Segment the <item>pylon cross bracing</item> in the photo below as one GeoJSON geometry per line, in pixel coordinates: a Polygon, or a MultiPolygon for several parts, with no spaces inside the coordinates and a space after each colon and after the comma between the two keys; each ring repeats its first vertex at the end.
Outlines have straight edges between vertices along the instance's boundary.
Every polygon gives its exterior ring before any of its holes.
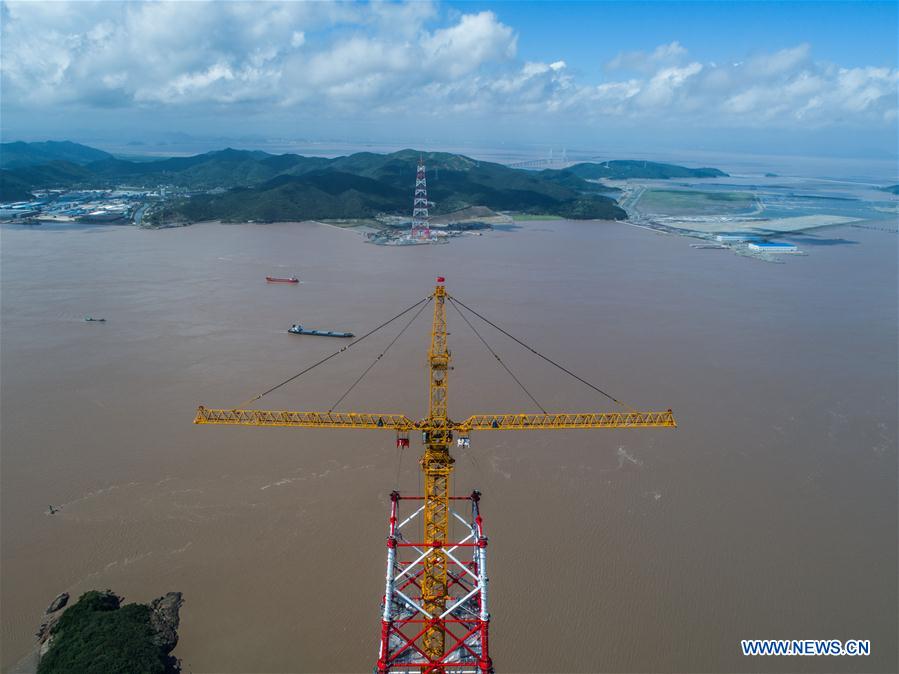
{"type": "Polygon", "coordinates": [[[382,607],[381,637],[377,667],[378,674],[398,673],[485,674],[493,671],[488,638],[490,617],[488,607],[487,544],[479,509],[480,493],[476,491],[465,497],[448,497],[448,502],[458,506],[470,505],[470,517],[465,517],[452,507],[447,507],[447,513],[460,524],[464,535],[457,540],[429,541],[409,540],[410,531],[417,527],[427,509],[424,503],[401,521],[400,503],[408,502],[414,506],[426,497],[401,496],[398,492],[392,492],[388,528],[385,591],[382,607]],[[433,571],[433,560],[437,560],[446,577],[442,607],[438,609],[425,597],[425,581],[433,571]],[[429,637],[436,630],[442,635],[444,647],[437,653],[432,652],[429,637]]]}

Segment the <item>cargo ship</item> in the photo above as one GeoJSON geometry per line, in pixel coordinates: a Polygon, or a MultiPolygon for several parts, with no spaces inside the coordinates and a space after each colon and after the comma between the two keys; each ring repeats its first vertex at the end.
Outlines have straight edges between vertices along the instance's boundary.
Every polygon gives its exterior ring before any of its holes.
{"type": "Polygon", "coordinates": [[[301,324],[295,324],[287,331],[292,334],[307,335],[348,338],[354,337],[354,334],[349,332],[341,332],[317,330],[304,328],[301,324]]]}
{"type": "Polygon", "coordinates": [[[299,283],[299,279],[294,276],[288,278],[284,278],[267,276],[265,280],[269,283],[286,283],[295,284],[299,283]]]}

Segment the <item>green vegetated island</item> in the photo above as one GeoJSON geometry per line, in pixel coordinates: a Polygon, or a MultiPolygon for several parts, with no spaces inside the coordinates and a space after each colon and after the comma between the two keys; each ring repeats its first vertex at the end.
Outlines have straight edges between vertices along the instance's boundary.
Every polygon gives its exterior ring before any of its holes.
{"type": "Polygon", "coordinates": [[[122,598],[109,590],[85,592],[76,603],[68,606],[68,593],[62,593],[46,610],[47,617],[37,633],[40,646],[37,674],[106,674],[112,672],[140,672],[144,674],[172,674],[180,671],[180,663],[170,654],[178,642],[179,612],[182,602],[182,593],[172,592],[147,604],[132,603],[123,605],[122,598]]]}
{"type": "Polygon", "coordinates": [[[572,219],[626,219],[626,212],[616,203],[617,188],[600,183],[600,179],[650,179],[720,177],[727,174],[712,168],[693,169],[670,164],[627,160],[577,164],[562,170],[523,170],[451,153],[424,153],[409,149],[387,154],[363,152],[333,159],[230,149],[191,156],[148,161],[129,161],[89,147],[70,142],[26,143],[4,143],[0,149],[0,201],[29,200],[35,191],[50,189],[153,188],[165,186],[173,189],[163,208],[152,209],[143,224],[186,223],[210,220],[266,222],[317,219],[364,219],[382,215],[409,216],[417,162],[424,157],[428,172],[428,195],[434,205],[431,214],[438,216],[476,207],[505,212],[552,215],[572,219]]]}

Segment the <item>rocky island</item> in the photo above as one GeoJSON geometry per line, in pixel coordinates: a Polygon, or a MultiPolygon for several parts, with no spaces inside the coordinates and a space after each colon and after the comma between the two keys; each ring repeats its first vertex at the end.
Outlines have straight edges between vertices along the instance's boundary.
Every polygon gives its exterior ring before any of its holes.
{"type": "Polygon", "coordinates": [[[99,591],[85,592],[76,603],[67,607],[69,596],[66,592],[55,598],[46,611],[46,618],[37,632],[39,648],[38,674],[66,674],[77,672],[84,674],[116,672],[138,672],[150,674],[171,674],[180,671],[180,662],[170,654],[178,642],[179,611],[183,601],[181,592],[170,592],[146,604],[131,603],[123,605],[123,598],[109,590],[99,591]]]}

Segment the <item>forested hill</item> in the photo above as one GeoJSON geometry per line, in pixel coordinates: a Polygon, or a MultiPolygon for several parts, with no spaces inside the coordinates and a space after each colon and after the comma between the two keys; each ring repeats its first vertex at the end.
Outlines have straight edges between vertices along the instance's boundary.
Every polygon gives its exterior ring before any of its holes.
{"type": "Polygon", "coordinates": [[[567,171],[587,180],[602,179],[661,179],[684,178],[704,178],[727,177],[727,173],[714,168],[690,168],[678,165],[638,160],[612,160],[600,163],[581,163],[571,166],[567,171]]]}
{"type": "Polygon", "coordinates": [[[544,176],[534,172],[512,169],[500,164],[478,161],[461,155],[405,150],[390,154],[361,153],[329,160],[283,155],[262,160],[267,169],[280,172],[277,176],[263,182],[232,189],[225,193],[197,195],[177,207],[186,219],[274,220],[293,219],[301,215],[306,218],[366,218],[382,213],[400,215],[409,214],[418,157],[425,159],[428,171],[428,191],[432,214],[448,213],[472,206],[485,206],[494,210],[558,215],[571,218],[606,219],[623,219],[626,215],[613,199],[600,193],[603,187],[572,176],[544,176]],[[273,159],[278,161],[278,167],[272,167],[273,159]]]}
{"type": "Polygon", "coordinates": [[[76,164],[85,164],[113,157],[108,153],[94,148],[69,141],[52,141],[27,143],[19,142],[0,143],[0,168],[15,168],[40,165],[55,161],[64,161],[76,164]]]}
{"type": "Polygon", "coordinates": [[[554,215],[579,219],[623,219],[627,215],[608,194],[615,191],[595,181],[597,177],[672,177],[726,175],[714,169],[689,169],[673,165],[626,161],[576,165],[566,170],[527,171],[451,153],[424,153],[410,149],[388,154],[361,153],[329,159],[291,154],[273,155],[265,152],[228,149],[192,156],[138,162],[123,160],[102,151],[72,143],[8,143],[3,145],[4,163],[10,167],[0,170],[0,201],[25,200],[35,190],[51,188],[155,187],[163,185],[187,190],[191,194],[166,207],[167,213],[188,221],[211,219],[271,221],[289,219],[365,218],[380,214],[409,214],[417,162],[422,156],[428,168],[428,188],[433,214],[447,213],[477,205],[500,211],[554,215]],[[41,156],[53,158],[40,164],[41,156]]]}
{"type": "Polygon", "coordinates": [[[122,186],[151,187],[162,185],[179,187],[194,193],[166,210],[189,221],[204,219],[254,220],[326,218],[367,218],[379,213],[402,215],[410,212],[417,161],[423,156],[428,168],[429,195],[435,215],[473,206],[529,213],[551,214],[574,218],[621,219],[626,216],[613,199],[602,194],[604,187],[569,174],[543,175],[450,153],[421,153],[411,149],[388,154],[361,153],[330,159],[289,154],[280,155],[229,149],[199,155],[146,162],[131,162],[110,156],[83,165],[61,159],[44,164],[0,170],[0,200],[25,199],[30,191],[49,188],[92,188],[122,186]]]}

